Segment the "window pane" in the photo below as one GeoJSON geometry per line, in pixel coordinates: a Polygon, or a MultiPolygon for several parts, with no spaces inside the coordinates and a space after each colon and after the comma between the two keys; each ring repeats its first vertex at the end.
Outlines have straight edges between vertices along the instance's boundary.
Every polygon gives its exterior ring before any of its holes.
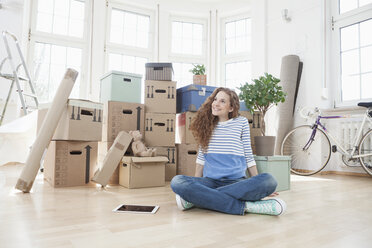
{"type": "Polygon", "coordinates": [[[342,28],[341,29],[341,51],[343,51],[356,48],[359,46],[358,24],[355,24],[350,26],[342,28]]]}
{"type": "Polygon", "coordinates": [[[354,51],[343,52],[341,58],[342,67],[341,65],[342,70],[342,74],[343,76],[347,76],[353,74],[358,74],[359,72],[359,55],[358,50],[352,50],[354,51]]]}
{"type": "Polygon", "coordinates": [[[359,7],[361,7],[365,5],[370,4],[372,3],[372,0],[359,0],[359,7]]]}
{"type": "Polygon", "coordinates": [[[233,89],[238,95],[240,91],[236,88],[247,82],[251,82],[251,62],[249,61],[243,61],[241,62],[231,63],[227,63],[225,66],[225,82],[227,88],[233,89]]]}
{"type": "Polygon", "coordinates": [[[79,97],[80,78],[82,55],[82,50],[78,48],[59,46],[51,44],[35,42],[33,66],[34,64],[34,78],[36,91],[40,102],[48,102],[52,100],[65,72],[68,67],[72,68],[78,71],[79,75],[76,81],[70,97],[75,98],[79,97]]]}
{"type": "MultiPolygon", "coordinates": [[[[372,72],[372,46],[364,48],[361,49],[361,73],[368,72],[372,72]]],[[[371,83],[372,85],[372,82],[371,83]]]]}
{"type": "Polygon", "coordinates": [[[341,14],[354,9],[357,8],[358,8],[358,0],[339,0],[339,2],[340,14],[341,14]]]}
{"type": "Polygon", "coordinates": [[[362,99],[368,98],[372,98],[372,73],[367,73],[369,74],[363,74],[361,78],[361,87],[362,99]]]}
{"type": "Polygon", "coordinates": [[[244,52],[248,52],[251,50],[250,45],[251,33],[251,29],[250,25],[251,23],[250,19],[246,18],[246,19],[239,20],[231,22],[226,22],[225,25],[225,31],[226,29],[225,38],[225,53],[227,54],[231,54],[244,52]]]}
{"type": "Polygon", "coordinates": [[[372,45],[372,31],[371,33],[372,27],[372,19],[371,19],[367,21],[365,21],[360,23],[360,40],[361,46],[365,46],[372,45]]]}
{"type": "Polygon", "coordinates": [[[36,29],[38,31],[56,34],[63,35],[78,37],[83,37],[84,32],[84,28],[85,2],[82,0],[39,0],[38,3],[36,29]]]}
{"type": "Polygon", "coordinates": [[[178,82],[177,83],[177,88],[182,88],[180,87],[186,86],[193,83],[193,75],[190,71],[193,67],[194,66],[190,63],[172,63],[173,68],[174,72],[174,81],[178,82]]]}
{"type": "Polygon", "coordinates": [[[346,76],[342,78],[342,100],[345,101],[356,100],[360,99],[360,76],[358,75],[356,76],[346,76]]]}
{"type": "Polygon", "coordinates": [[[192,23],[178,22],[174,21],[172,24],[172,52],[175,53],[186,54],[199,55],[203,55],[203,25],[199,24],[192,23]]]}

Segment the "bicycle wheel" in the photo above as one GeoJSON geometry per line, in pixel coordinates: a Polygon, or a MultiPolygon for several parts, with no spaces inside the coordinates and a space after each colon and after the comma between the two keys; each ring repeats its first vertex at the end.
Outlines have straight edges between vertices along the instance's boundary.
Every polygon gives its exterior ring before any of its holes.
{"type": "Polygon", "coordinates": [[[282,143],[281,148],[281,154],[284,155],[291,156],[291,171],[296,174],[305,176],[312,175],[320,171],[325,167],[329,160],[331,155],[331,144],[326,134],[321,130],[317,128],[315,136],[311,142],[311,137],[313,130],[310,125],[303,125],[295,128],[288,133],[285,137],[282,143]]]}
{"type": "Polygon", "coordinates": [[[359,150],[358,148],[359,154],[360,155],[364,155],[364,156],[359,158],[360,163],[364,169],[368,174],[372,176],[372,130],[369,130],[362,138],[359,144],[359,150]]]}

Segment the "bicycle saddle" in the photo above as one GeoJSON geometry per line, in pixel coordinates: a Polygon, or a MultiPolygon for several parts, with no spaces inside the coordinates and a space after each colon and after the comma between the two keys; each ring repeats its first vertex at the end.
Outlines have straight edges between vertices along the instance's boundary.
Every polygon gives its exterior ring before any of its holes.
{"type": "Polygon", "coordinates": [[[366,107],[367,108],[372,107],[372,102],[361,102],[357,104],[358,106],[362,107],[366,107]]]}

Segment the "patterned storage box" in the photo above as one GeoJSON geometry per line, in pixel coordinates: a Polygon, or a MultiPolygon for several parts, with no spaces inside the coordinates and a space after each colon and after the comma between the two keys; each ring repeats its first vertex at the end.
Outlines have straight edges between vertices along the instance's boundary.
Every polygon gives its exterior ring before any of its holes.
{"type": "Polygon", "coordinates": [[[146,80],[151,80],[168,81],[172,81],[172,76],[173,70],[172,63],[146,63],[145,68],[146,66],[146,80]]]}

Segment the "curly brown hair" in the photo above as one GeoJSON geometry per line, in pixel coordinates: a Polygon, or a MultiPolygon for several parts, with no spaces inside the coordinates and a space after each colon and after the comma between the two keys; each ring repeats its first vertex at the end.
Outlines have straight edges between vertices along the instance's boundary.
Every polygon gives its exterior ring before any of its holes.
{"type": "Polygon", "coordinates": [[[234,110],[228,114],[228,119],[234,118],[238,116],[239,109],[240,107],[239,98],[235,91],[228,88],[218,87],[220,88],[215,89],[213,93],[209,96],[199,109],[190,126],[190,130],[191,130],[197,142],[203,150],[206,150],[207,148],[214,129],[218,122],[218,117],[212,114],[212,104],[218,92],[222,91],[229,95],[230,99],[230,105],[234,110]]]}

